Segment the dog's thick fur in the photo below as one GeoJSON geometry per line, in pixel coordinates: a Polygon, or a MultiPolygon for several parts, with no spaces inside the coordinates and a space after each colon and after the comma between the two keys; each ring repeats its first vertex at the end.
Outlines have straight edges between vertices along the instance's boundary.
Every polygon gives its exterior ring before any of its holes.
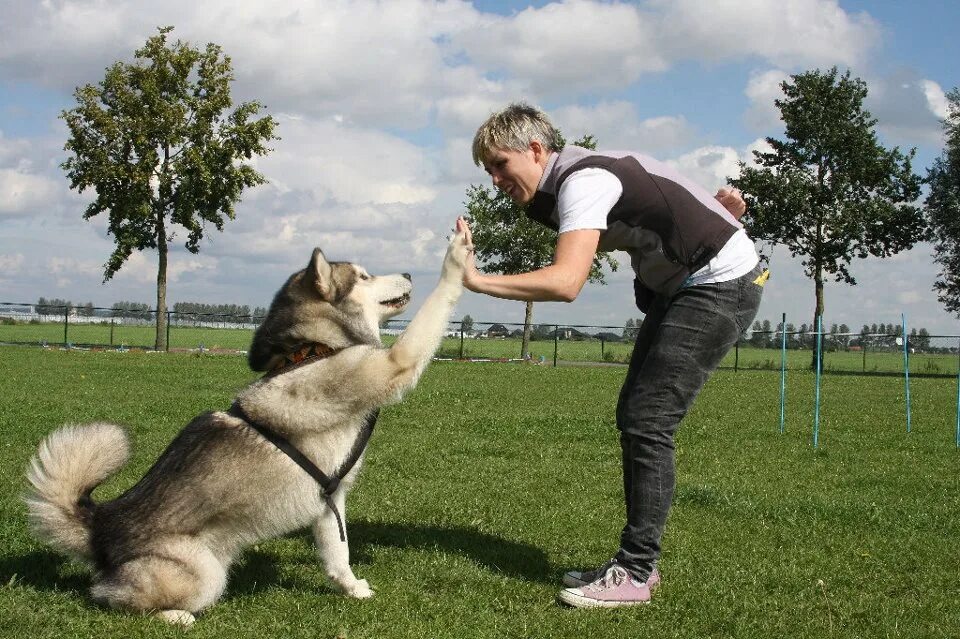
{"type": "MultiPolygon", "coordinates": [[[[94,565],[93,598],[112,607],[156,613],[168,621],[189,625],[197,612],[214,604],[225,590],[229,566],[245,546],[312,524],[317,549],[331,583],[349,596],[364,598],[373,594],[366,580],[356,578],[349,564],[348,544],[341,541],[335,514],[324,503],[314,479],[240,418],[225,412],[209,412],[196,417],[178,435],[139,482],[116,500],[94,503],[90,491],[125,464],[129,455],[128,437],[120,426],[104,423],[65,426],[45,438],[26,473],[31,489],[26,497],[32,529],[42,541],[94,565]]],[[[460,295],[467,250],[463,233],[456,233],[447,249],[439,284],[392,347],[381,346],[378,324],[404,310],[412,287],[408,274],[373,277],[355,264],[328,262],[317,248],[307,268],[292,275],[276,295],[266,318],[255,334],[248,359],[254,370],[272,370],[288,354],[307,344],[321,343],[339,351],[334,355],[260,379],[239,393],[235,401],[249,418],[284,436],[328,475],[343,462],[368,416],[379,407],[399,400],[415,384],[437,348],[450,315],[460,295]]],[[[337,509],[343,514],[345,495],[356,478],[358,462],[333,494],[337,509]]]]}

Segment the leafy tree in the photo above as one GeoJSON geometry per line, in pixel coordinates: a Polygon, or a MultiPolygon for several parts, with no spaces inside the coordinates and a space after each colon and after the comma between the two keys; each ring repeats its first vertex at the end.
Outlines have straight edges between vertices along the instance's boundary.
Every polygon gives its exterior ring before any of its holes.
{"type": "Polygon", "coordinates": [[[222,230],[226,218],[232,219],[243,189],[264,183],[266,178],[242,161],[270,152],[265,143],[274,138],[275,121],[270,116],[254,119],[262,104],[248,101],[225,113],[232,106],[230,83],[233,79],[231,60],[212,42],[203,51],[179,40],[171,46],[166,40],[173,27],[164,27],[135,52],[135,63],[117,62],[106,70],[105,78],[96,86],[89,84],[75,89],[76,107],[61,114],[71,133],[64,149],[73,154],[62,165],[74,190],[95,189],[96,199],[85,209],[84,220],[107,211],[109,218],[108,232],[114,236],[115,248],[104,267],[104,282],[111,279],[135,250],[158,249],[156,349],[166,348],[166,303],[168,244],[175,239],[175,225],[186,231],[185,247],[195,254],[208,224],[222,230]]]}
{"type": "Polygon", "coordinates": [[[763,342],[766,336],[762,333],[763,327],[761,320],[755,320],[751,329],[751,335],[748,343],[752,346],[759,348],[763,348],[763,342]]]}
{"type": "Polygon", "coordinates": [[[939,300],[947,310],[960,316],[960,90],[954,88],[948,95],[948,115],[943,124],[946,132],[945,150],[928,171],[927,181],[931,189],[925,202],[930,231],[930,239],[935,247],[934,260],[941,268],[940,275],[933,285],[939,300]]]}
{"type": "Polygon", "coordinates": [[[787,334],[787,348],[793,348],[795,344],[800,338],[800,336],[796,335],[797,330],[796,326],[792,323],[788,322],[785,327],[785,331],[787,334]]]}
{"type": "Polygon", "coordinates": [[[764,319],[760,324],[759,329],[755,328],[754,330],[760,330],[759,334],[755,333],[752,337],[751,341],[756,343],[757,346],[763,348],[769,348],[773,339],[773,330],[772,325],[769,319],[764,319]]]}
{"type": "Polygon", "coordinates": [[[464,333],[468,333],[472,332],[474,324],[474,320],[469,314],[465,314],[461,321],[461,329],[464,333]]]}
{"type": "MultiPolygon", "coordinates": [[[[505,193],[480,185],[471,185],[467,191],[466,213],[465,217],[471,226],[475,250],[480,270],[487,273],[517,274],[539,269],[551,264],[557,236],[556,232],[526,217],[522,208],[513,202],[505,193]]],[[[605,284],[603,265],[607,264],[614,272],[619,265],[608,253],[597,252],[587,281],[605,284]]],[[[533,302],[527,301],[525,305],[525,314],[521,353],[521,358],[528,350],[532,324],[533,302]]],[[[590,149],[596,149],[596,141],[592,136],[587,135],[572,144],[590,149]]],[[[558,141],[558,148],[562,148],[566,142],[561,137],[558,141]]]]}
{"type": "Polygon", "coordinates": [[[852,332],[848,325],[841,323],[839,327],[839,331],[841,335],[837,337],[839,345],[844,348],[848,348],[852,337],[848,334],[852,332]]]}
{"type": "Polygon", "coordinates": [[[886,257],[910,248],[925,236],[925,222],[921,210],[912,204],[920,195],[920,178],[912,172],[913,149],[905,155],[896,148],[889,150],[880,145],[874,131],[875,119],[862,107],[868,88],[862,80],[850,77],[850,71],[841,76],[835,67],[827,72],[816,70],[795,75],[781,84],[785,97],[775,101],[785,125],[786,140],[767,138],[772,152],[754,151],[757,168],[741,163],[741,176],[730,182],[743,192],[751,215],[744,220],[751,237],[787,247],[793,256],[802,256],[806,275],[814,281],[815,304],[813,328],[824,310],[823,289],[825,276],[832,275],[836,281],[857,284],[848,267],[853,258],[886,257]]]}

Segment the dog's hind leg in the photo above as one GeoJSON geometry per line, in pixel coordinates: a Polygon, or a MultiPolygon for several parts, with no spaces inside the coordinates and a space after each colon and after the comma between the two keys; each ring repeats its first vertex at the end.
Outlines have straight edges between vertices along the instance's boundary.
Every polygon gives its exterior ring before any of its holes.
{"type": "MultiPolygon", "coordinates": [[[[356,579],[349,563],[349,545],[348,540],[341,541],[339,528],[334,513],[328,508],[324,508],[314,524],[314,536],[319,556],[324,566],[326,577],[340,590],[346,595],[357,598],[368,598],[374,595],[366,579],[356,579]]],[[[342,487],[332,496],[343,521],[345,538],[346,536],[345,505],[346,488],[342,487]]]]}
{"type": "Polygon", "coordinates": [[[194,622],[193,614],[212,605],[221,596],[226,584],[226,569],[207,547],[196,540],[180,539],[166,544],[156,544],[151,552],[139,556],[126,562],[106,575],[91,588],[93,598],[112,607],[153,613],[168,622],[188,626],[194,622]]]}

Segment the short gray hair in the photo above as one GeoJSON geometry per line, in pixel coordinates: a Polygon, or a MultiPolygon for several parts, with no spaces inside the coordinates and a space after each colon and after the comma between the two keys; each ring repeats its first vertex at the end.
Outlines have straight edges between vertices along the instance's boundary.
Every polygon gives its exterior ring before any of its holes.
{"type": "Polygon", "coordinates": [[[521,102],[509,104],[506,108],[492,114],[477,131],[474,137],[472,147],[473,159],[476,165],[481,166],[494,150],[505,149],[520,151],[526,150],[532,141],[537,141],[549,151],[559,151],[559,134],[545,113],[537,108],[521,102]]]}

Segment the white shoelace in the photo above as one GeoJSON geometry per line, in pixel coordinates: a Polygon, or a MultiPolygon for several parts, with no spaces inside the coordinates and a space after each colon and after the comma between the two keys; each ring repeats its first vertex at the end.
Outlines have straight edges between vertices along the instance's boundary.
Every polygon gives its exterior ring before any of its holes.
{"type": "Polygon", "coordinates": [[[616,565],[609,567],[603,576],[584,587],[593,591],[598,592],[603,590],[620,586],[625,580],[631,578],[625,569],[616,565]]]}

